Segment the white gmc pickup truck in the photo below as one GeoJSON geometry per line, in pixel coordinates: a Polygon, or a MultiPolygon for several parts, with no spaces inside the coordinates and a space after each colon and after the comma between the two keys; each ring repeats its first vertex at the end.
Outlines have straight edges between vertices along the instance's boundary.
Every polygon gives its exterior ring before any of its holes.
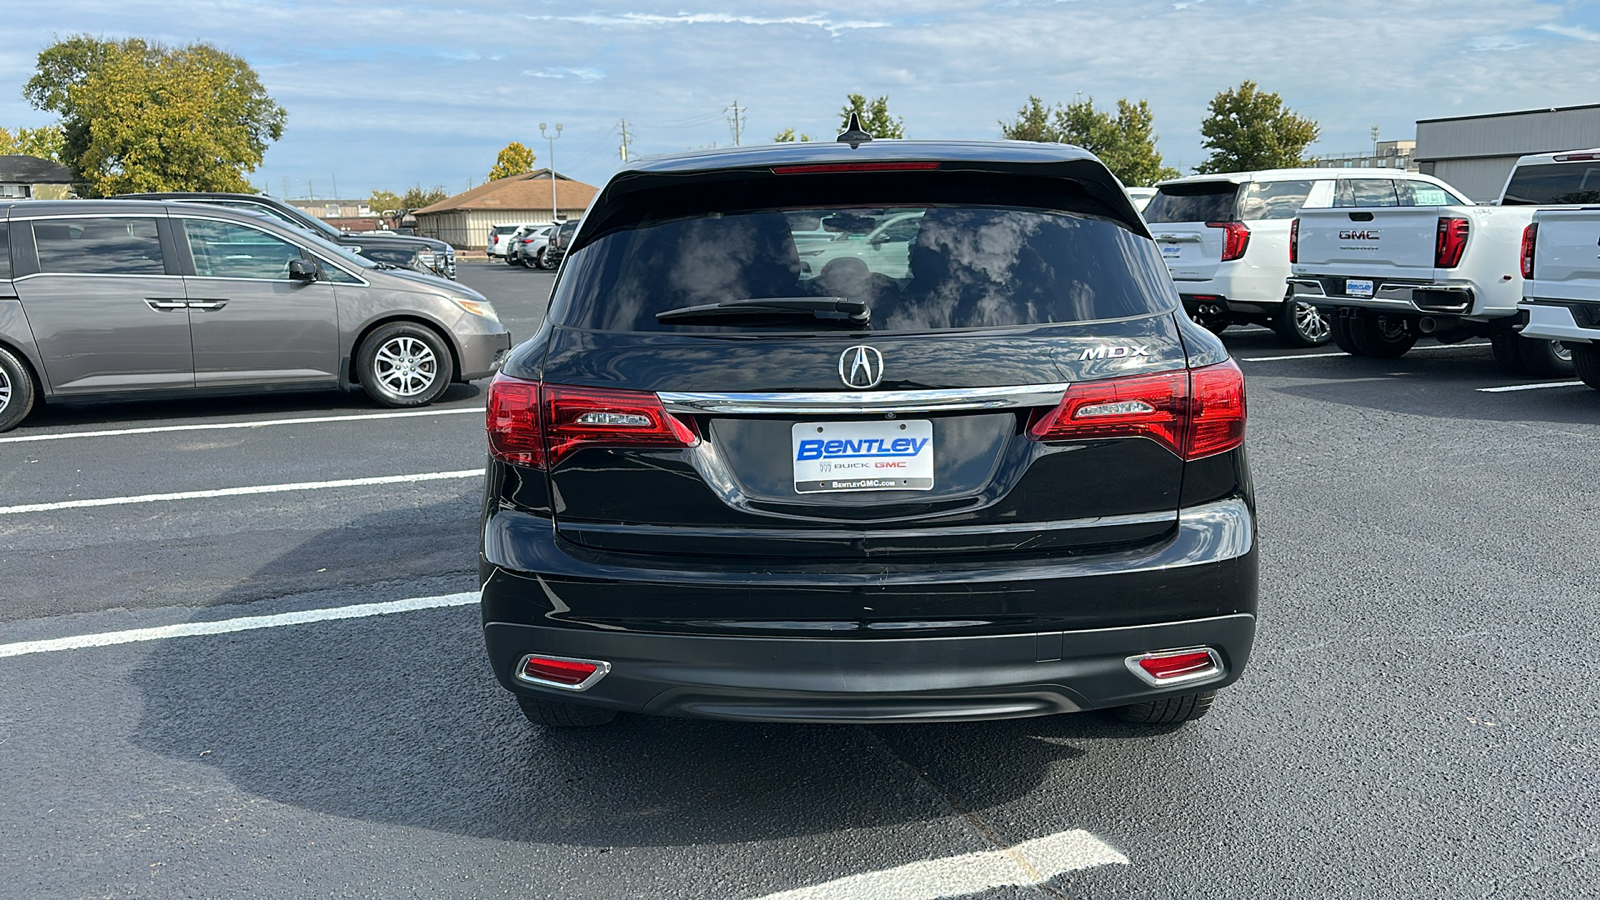
{"type": "MultiPolygon", "coordinates": [[[[1521,258],[1521,273],[1524,279],[1523,299],[1519,306],[1523,337],[1559,341],[1569,347],[1577,374],[1587,385],[1600,391],[1600,206],[1538,210],[1524,234],[1521,258]]],[[[1592,193],[1600,196],[1600,152],[1588,170],[1592,193]]]]}
{"type": "Polygon", "coordinates": [[[1496,206],[1474,206],[1454,197],[1400,197],[1398,191],[1371,190],[1338,198],[1330,210],[1303,210],[1291,227],[1291,286],[1295,300],[1310,303],[1328,313],[1335,343],[1348,354],[1392,358],[1406,353],[1422,335],[1450,344],[1473,337],[1489,337],[1497,363],[1515,373],[1549,377],[1572,372],[1571,352],[1560,342],[1519,335],[1516,330],[1523,291],[1521,264],[1523,234],[1539,207],[1600,201],[1600,176],[1592,177],[1600,151],[1528,155],[1518,160],[1496,206]]]}

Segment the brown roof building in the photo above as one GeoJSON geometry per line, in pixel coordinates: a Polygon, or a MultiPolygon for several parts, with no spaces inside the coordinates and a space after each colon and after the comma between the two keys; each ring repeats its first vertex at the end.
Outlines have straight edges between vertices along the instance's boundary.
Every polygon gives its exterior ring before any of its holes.
{"type": "Polygon", "coordinates": [[[490,230],[497,225],[552,222],[552,173],[554,184],[554,202],[557,221],[581,216],[598,189],[542,168],[533,172],[492,181],[414,212],[420,234],[441,239],[460,249],[485,248],[490,230]]]}

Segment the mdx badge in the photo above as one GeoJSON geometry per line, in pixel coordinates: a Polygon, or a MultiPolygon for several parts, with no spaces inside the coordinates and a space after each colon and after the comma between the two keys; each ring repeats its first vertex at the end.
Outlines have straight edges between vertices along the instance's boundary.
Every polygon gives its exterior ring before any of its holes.
{"type": "Polygon", "coordinates": [[[882,354],[872,346],[859,345],[848,348],[841,354],[839,364],[839,375],[844,384],[849,387],[862,389],[875,387],[881,381],[883,373],[883,363],[882,354]]]}
{"type": "Polygon", "coordinates": [[[1118,359],[1150,356],[1148,349],[1149,345],[1119,346],[1105,345],[1104,344],[1084,349],[1078,360],[1118,359]]]}

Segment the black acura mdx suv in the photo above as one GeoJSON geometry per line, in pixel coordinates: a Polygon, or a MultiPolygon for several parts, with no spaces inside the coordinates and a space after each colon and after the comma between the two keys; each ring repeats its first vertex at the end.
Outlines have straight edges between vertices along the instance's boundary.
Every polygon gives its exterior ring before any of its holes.
{"type": "Polygon", "coordinates": [[[1115,177],[1089,152],[1053,143],[868,141],[699,152],[631,163],[609,181],[581,222],[539,333],[515,349],[489,390],[489,452],[480,559],[483,627],[494,672],[535,724],[599,725],[621,712],[789,722],[953,721],[1110,709],[1135,722],[1164,723],[1197,718],[1248,663],[1258,594],[1254,501],[1244,446],[1244,379],[1218,338],[1188,320],[1148,230],[1115,177]]]}

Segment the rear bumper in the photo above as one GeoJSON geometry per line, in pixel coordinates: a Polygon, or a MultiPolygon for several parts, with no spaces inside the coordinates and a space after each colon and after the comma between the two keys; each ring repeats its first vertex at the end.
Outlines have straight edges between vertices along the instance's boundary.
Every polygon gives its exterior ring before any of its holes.
{"type": "Polygon", "coordinates": [[[1352,296],[1343,292],[1345,276],[1294,276],[1288,280],[1294,300],[1325,308],[1358,308],[1415,315],[1472,317],[1487,319],[1516,315],[1515,307],[1500,308],[1487,305],[1476,287],[1470,283],[1404,282],[1374,279],[1374,296],[1352,296]]]}
{"type": "Polygon", "coordinates": [[[1525,337],[1578,342],[1600,342],[1600,324],[1590,327],[1578,324],[1577,313],[1581,310],[1586,320],[1600,323],[1600,304],[1543,303],[1536,301],[1528,301],[1519,305],[1519,309],[1526,318],[1526,323],[1519,331],[1525,337]]]}
{"type": "Polygon", "coordinates": [[[1257,566],[1253,511],[1240,498],[1184,509],[1170,538],[1140,550],[1054,556],[1006,563],[917,562],[766,565],[752,560],[735,568],[657,561],[647,568],[626,555],[596,553],[560,540],[547,518],[495,509],[484,522],[482,610],[486,643],[497,679],[515,692],[635,712],[781,721],[884,721],[1004,718],[1108,707],[1233,683],[1249,658],[1257,600],[1257,566]],[[1197,646],[1217,649],[1225,669],[1211,681],[1161,689],[1143,683],[1124,664],[1129,655],[1197,646]],[[515,669],[528,653],[610,662],[610,673],[581,694],[518,681],[515,669]]]}
{"type": "Polygon", "coordinates": [[[460,344],[462,357],[460,361],[460,380],[464,382],[491,376],[498,370],[513,343],[509,331],[502,330],[498,332],[461,334],[457,332],[456,337],[460,344]]]}

